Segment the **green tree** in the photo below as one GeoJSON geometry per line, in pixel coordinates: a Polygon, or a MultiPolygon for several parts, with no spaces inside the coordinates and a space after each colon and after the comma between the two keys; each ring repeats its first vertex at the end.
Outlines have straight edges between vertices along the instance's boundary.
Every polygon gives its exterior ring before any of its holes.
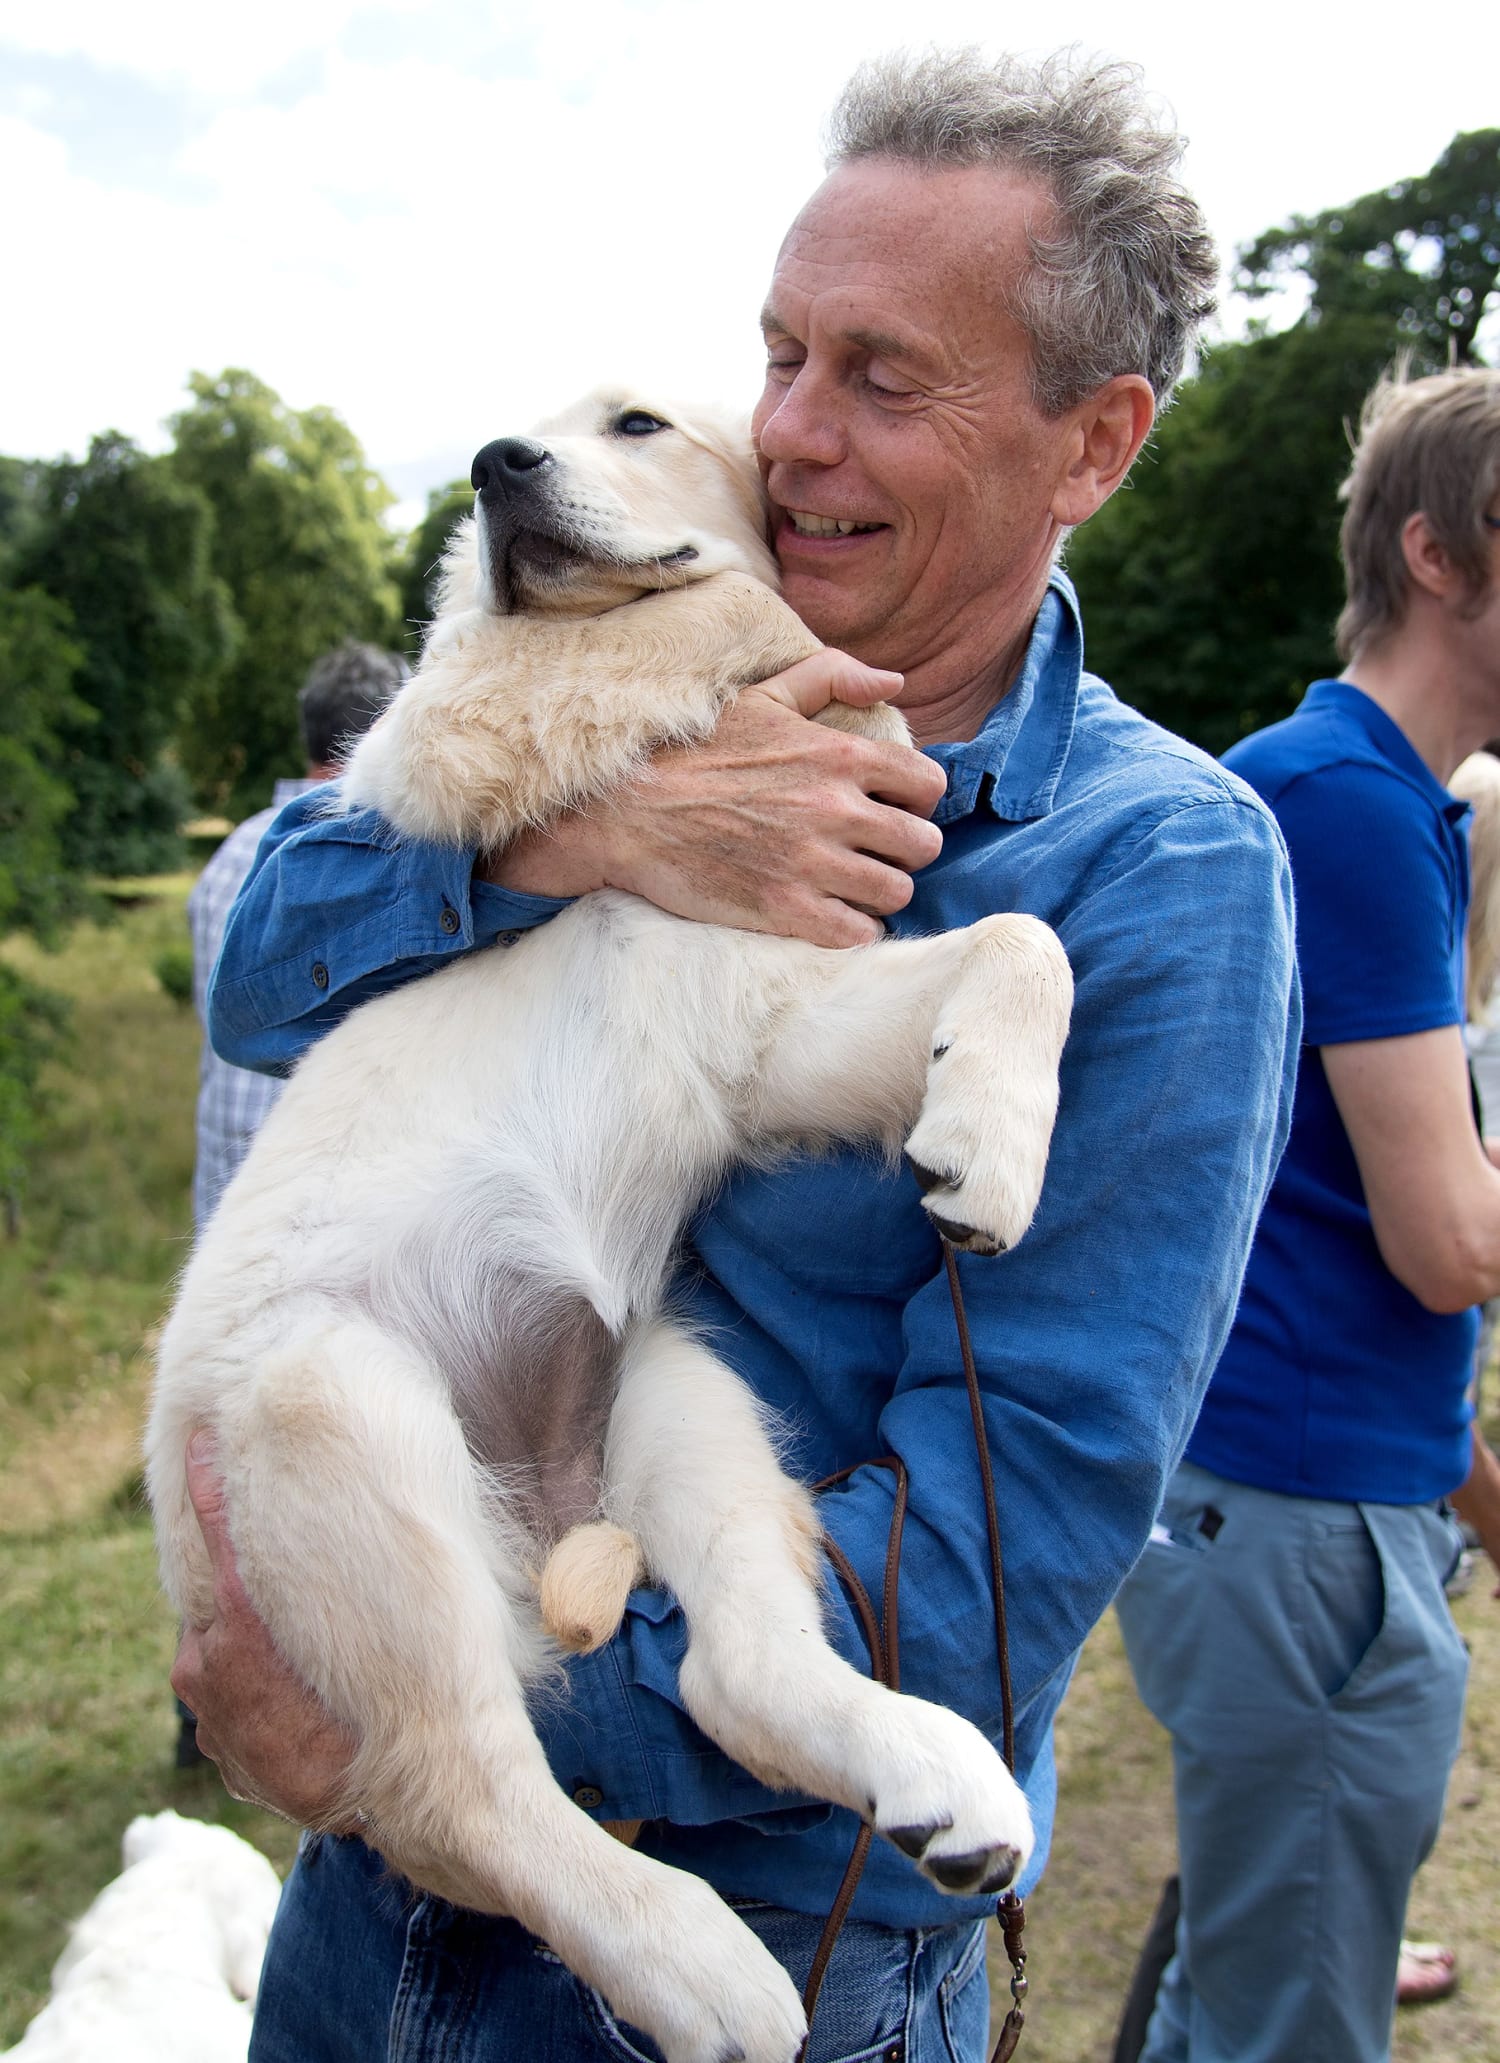
{"type": "Polygon", "coordinates": [[[0,585],[12,585],[11,575],[17,558],[29,545],[39,524],[40,511],[49,465],[45,462],[0,455],[0,585]]]}
{"type": "Polygon", "coordinates": [[[60,832],[64,860],[78,872],[117,874],[156,871],[181,860],[179,828],[191,798],[171,750],[190,693],[215,677],[233,647],[233,624],[226,593],[210,564],[211,513],[204,498],[181,481],[164,458],[144,456],[130,440],[108,432],[95,438],[83,462],[66,461],[47,469],[35,519],[15,565],[16,585],[33,584],[66,605],[83,655],[73,686],[87,719],[62,718],[57,725],[66,747],[64,772],[74,801],[60,832]]]}
{"type": "Polygon", "coordinates": [[[1416,372],[1439,369],[1453,355],[1477,363],[1476,333],[1500,281],[1496,228],[1498,130],[1458,137],[1429,174],[1265,234],[1240,256],[1242,291],[1259,294],[1294,272],[1306,281],[1309,299],[1300,320],[1278,335],[1258,334],[1211,351],[1137,464],[1130,483],[1072,540],[1068,560],[1083,600],[1091,663],[1148,714],[1217,754],[1250,730],[1289,714],[1311,678],[1338,667],[1332,631],[1342,601],[1337,490],[1348,465],[1350,429],[1372,384],[1400,353],[1416,372]]]}
{"type": "Polygon", "coordinates": [[[214,569],[227,585],[242,635],[234,659],[195,692],[182,738],[182,757],[205,796],[242,814],[267,802],[275,777],[300,768],[295,696],[312,662],[347,636],[388,644],[395,634],[394,544],[381,519],[392,498],[346,425],[327,407],[296,412],[249,372],[229,369],[217,378],[195,373],[190,382],[194,402],[172,420],[176,475],[204,496],[215,513],[214,569]]]}
{"type": "Polygon", "coordinates": [[[1303,276],[1311,288],[1310,316],[1314,322],[1346,315],[1378,317],[1434,364],[1474,362],[1478,329],[1500,274],[1500,128],[1459,134],[1428,172],[1313,217],[1298,217],[1280,229],[1267,231],[1239,255],[1236,279],[1240,291],[1253,298],[1271,292],[1290,274],[1303,276]]]}
{"type": "Polygon", "coordinates": [[[1090,662],[1143,712],[1216,754],[1249,732],[1290,712],[1313,677],[1339,669],[1331,635],[1342,597],[1336,488],[1348,462],[1347,426],[1390,356],[1390,332],[1379,322],[1345,319],[1217,349],[1209,355],[1135,468],[1130,482],[1071,542],[1068,562],[1082,599],[1090,662]]]}
{"type": "Polygon", "coordinates": [[[458,523],[474,508],[474,490],[466,479],[429,491],[426,515],[407,540],[399,568],[399,612],[405,646],[414,655],[435,609],[436,576],[445,550],[458,523]]]}
{"type": "MultiPolygon", "coordinates": [[[[59,834],[73,803],[60,771],[65,752],[58,727],[87,723],[89,711],[73,694],[73,682],[85,662],[82,648],[71,636],[68,608],[36,588],[0,592],[0,936],[22,929],[50,944],[82,903],[82,889],[64,861],[59,834]]],[[[15,1236],[26,1163],[38,1129],[38,1074],[62,1031],[62,1005],[0,962],[0,1202],[7,1231],[15,1236]]]]}

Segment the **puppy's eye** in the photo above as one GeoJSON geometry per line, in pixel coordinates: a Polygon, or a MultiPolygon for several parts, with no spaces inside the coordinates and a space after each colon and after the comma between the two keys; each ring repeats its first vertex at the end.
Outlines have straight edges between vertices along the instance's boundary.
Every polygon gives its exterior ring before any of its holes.
{"type": "Polygon", "coordinates": [[[624,413],[618,418],[614,427],[617,434],[634,437],[647,436],[672,427],[668,423],[644,410],[631,410],[624,413]]]}

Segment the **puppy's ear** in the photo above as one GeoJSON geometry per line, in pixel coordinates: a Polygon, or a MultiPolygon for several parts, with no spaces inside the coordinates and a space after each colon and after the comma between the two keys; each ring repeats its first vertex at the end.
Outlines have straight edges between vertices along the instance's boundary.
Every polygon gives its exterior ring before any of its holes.
{"type": "Polygon", "coordinates": [[[685,410],[680,420],[684,432],[731,464],[744,464],[753,458],[749,413],[721,404],[709,404],[685,410]]]}

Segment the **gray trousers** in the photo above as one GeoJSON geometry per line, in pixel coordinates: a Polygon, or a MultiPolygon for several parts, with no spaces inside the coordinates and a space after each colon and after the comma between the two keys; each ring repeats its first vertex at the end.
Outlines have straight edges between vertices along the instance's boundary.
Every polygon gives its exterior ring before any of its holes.
{"type": "Polygon", "coordinates": [[[1171,1482],[1155,1536],[1118,1596],[1118,1615],[1141,1698],[1172,1737],[1182,1899],[1174,1956],[1163,1976],[1141,2063],[1382,2063],[1389,2058],[1397,1960],[1410,1881],[1437,1836],[1449,1770],[1458,1748],[1468,1661],[1441,1587],[1459,1547],[1452,1519],[1432,1506],[1350,1505],[1263,1492],[1184,1463],[1171,1482]]]}

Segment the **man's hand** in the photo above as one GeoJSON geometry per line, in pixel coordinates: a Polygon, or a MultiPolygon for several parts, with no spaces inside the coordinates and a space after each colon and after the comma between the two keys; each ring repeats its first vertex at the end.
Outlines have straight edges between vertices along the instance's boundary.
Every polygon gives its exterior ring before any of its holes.
{"type": "Polygon", "coordinates": [[[834,700],[865,707],[898,691],[901,679],[827,649],[739,696],[710,738],[699,744],[662,750],[639,779],[542,832],[524,834],[479,869],[483,877],[513,889],[560,896],[611,886],[632,892],[677,915],[839,947],[867,944],[882,934],[879,918],[904,908],[912,893],[910,871],[929,864],[941,850],[941,833],[926,820],[946,791],[942,770],[910,747],[871,742],[809,721],[834,700]]]}
{"type": "Polygon", "coordinates": [[[188,1487],[213,1572],[214,1616],[204,1628],[185,1627],[170,1680],[177,1695],[196,1717],[199,1748],[216,1763],[231,1796],[262,1806],[299,1824],[347,1832],[358,1820],[342,1803],[343,1782],[358,1743],[286,1664],[241,1584],[228,1529],[222,1484],[214,1471],[212,1442],[201,1433],[189,1443],[186,1460],[188,1487]]]}

